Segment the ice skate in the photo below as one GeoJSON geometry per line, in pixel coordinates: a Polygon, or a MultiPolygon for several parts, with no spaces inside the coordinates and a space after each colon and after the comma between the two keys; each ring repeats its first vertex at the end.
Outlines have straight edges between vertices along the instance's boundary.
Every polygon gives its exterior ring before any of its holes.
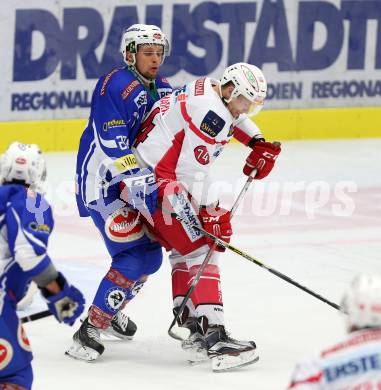
{"type": "Polygon", "coordinates": [[[73,345],[64,353],[76,359],[83,360],[89,362],[96,360],[104,351],[104,347],[100,340],[100,330],[88,322],[88,317],[83,322],[78,330],[73,336],[73,345]]]}
{"type": "Polygon", "coordinates": [[[230,337],[227,333],[223,325],[213,326],[208,326],[208,320],[204,317],[200,317],[198,321],[199,327],[204,335],[203,337],[207,350],[207,355],[212,363],[213,372],[219,372],[241,367],[257,362],[259,359],[256,349],[256,345],[254,341],[241,341],[230,337]]]}
{"type": "Polygon", "coordinates": [[[187,360],[192,364],[198,364],[203,362],[208,361],[207,348],[203,335],[200,332],[200,330],[197,324],[197,318],[191,317],[186,320],[186,322],[180,326],[188,328],[190,332],[190,334],[188,338],[182,341],[181,345],[183,350],[187,353],[187,360]]]}
{"type": "Polygon", "coordinates": [[[125,314],[123,312],[119,311],[114,317],[111,322],[111,325],[106,329],[101,331],[102,335],[110,336],[115,337],[122,340],[131,340],[136,332],[137,328],[136,324],[125,314]]]}

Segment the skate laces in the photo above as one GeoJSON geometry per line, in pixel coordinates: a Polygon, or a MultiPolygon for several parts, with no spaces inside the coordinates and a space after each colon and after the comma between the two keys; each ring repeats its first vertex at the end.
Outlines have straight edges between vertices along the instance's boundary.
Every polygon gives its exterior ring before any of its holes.
{"type": "Polygon", "coordinates": [[[100,342],[100,333],[99,329],[92,325],[88,323],[87,329],[86,330],[89,337],[90,338],[98,342],[100,342]]]}
{"type": "Polygon", "coordinates": [[[122,312],[118,312],[114,320],[122,329],[124,331],[126,330],[128,325],[129,319],[129,317],[123,313],[122,312]]]}

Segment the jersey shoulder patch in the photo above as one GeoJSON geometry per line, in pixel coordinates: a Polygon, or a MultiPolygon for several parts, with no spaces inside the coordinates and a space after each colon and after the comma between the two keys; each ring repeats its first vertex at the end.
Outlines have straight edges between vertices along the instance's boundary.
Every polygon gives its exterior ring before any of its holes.
{"type": "Polygon", "coordinates": [[[225,125],[225,120],[218,115],[218,114],[211,110],[209,110],[203,119],[200,126],[200,130],[210,136],[214,138],[221,132],[225,125]]]}
{"type": "Polygon", "coordinates": [[[204,77],[199,79],[198,78],[195,82],[194,87],[194,95],[197,96],[204,95],[205,89],[205,82],[206,78],[204,77]]]}

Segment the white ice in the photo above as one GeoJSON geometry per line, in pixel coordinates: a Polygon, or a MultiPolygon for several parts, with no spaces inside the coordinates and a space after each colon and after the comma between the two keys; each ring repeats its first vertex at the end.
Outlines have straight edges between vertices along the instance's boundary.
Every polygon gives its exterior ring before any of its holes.
{"type": "MultiPolygon", "coordinates": [[[[345,334],[343,320],[338,311],[234,253],[226,252],[221,259],[222,281],[227,328],[235,338],[252,339],[257,343],[260,359],[258,363],[239,370],[217,374],[212,372],[209,364],[189,366],[178,343],[166,334],[172,318],[171,304],[170,268],[166,257],[160,272],[151,277],[142,291],[128,307],[128,313],[139,326],[134,340],[127,342],[107,342],[104,354],[95,363],[89,364],[66,357],[63,352],[70,345],[72,333],[79,327],[78,321],[72,328],[59,324],[51,317],[24,325],[34,352],[34,390],[59,389],[214,389],[219,390],[244,389],[271,390],[286,389],[294,363],[304,355],[338,340],[345,334]]],[[[352,277],[359,272],[381,272],[381,139],[356,139],[357,140],[283,142],[283,151],[272,174],[261,182],[255,182],[234,219],[234,233],[232,244],[337,304],[345,287],[352,277]]],[[[88,305],[92,302],[95,291],[110,262],[100,236],[89,220],[77,217],[72,190],[75,161],[75,153],[47,154],[50,197],[55,209],[56,227],[50,243],[50,255],[69,280],[84,292],[88,305]]],[[[245,180],[241,174],[242,164],[248,152],[244,147],[234,144],[228,146],[216,165],[218,185],[223,191],[221,197],[224,207],[233,203],[233,192],[237,193],[245,180]]],[[[45,310],[44,303],[36,297],[27,312],[45,310]]]]}

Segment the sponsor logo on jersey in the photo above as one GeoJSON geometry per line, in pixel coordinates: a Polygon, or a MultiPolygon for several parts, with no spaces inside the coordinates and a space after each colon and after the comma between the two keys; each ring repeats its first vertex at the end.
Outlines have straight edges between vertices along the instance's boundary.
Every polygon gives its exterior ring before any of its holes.
{"type": "Polygon", "coordinates": [[[197,96],[204,95],[204,92],[205,78],[201,78],[197,80],[196,79],[195,86],[194,95],[197,96]]]}
{"type": "Polygon", "coordinates": [[[234,128],[233,123],[230,127],[229,131],[227,136],[230,137],[232,137],[234,133],[234,128]]]}
{"type": "Polygon", "coordinates": [[[221,153],[223,149],[223,146],[222,145],[218,145],[214,153],[213,152],[213,157],[217,158],[221,153]]]}
{"type": "Polygon", "coordinates": [[[326,367],[324,371],[327,382],[332,382],[343,378],[344,377],[352,377],[358,375],[362,375],[370,371],[377,371],[381,369],[381,354],[371,354],[373,355],[363,356],[349,360],[342,364],[338,364],[334,366],[330,366],[326,367]]]}
{"type": "Polygon", "coordinates": [[[180,221],[182,225],[185,232],[192,243],[196,241],[202,237],[202,234],[191,227],[190,225],[195,225],[201,227],[201,225],[191,204],[187,197],[184,193],[181,192],[168,196],[168,198],[172,207],[175,212],[183,221],[180,221]]]}
{"type": "Polygon", "coordinates": [[[138,168],[138,165],[135,156],[131,153],[114,160],[113,164],[119,172],[125,172],[125,171],[133,169],[138,168]]]}
{"type": "Polygon", "coordinates": [[[166,96],[160,100],[160,113],[163,115],[170,107],[170,96],[166,96]]]}
{"type": "Polygon", "coordinates": [[[160,99],[171,94],[172,94],[172,88],[157,88],[157,91],[160,97],[160,99]]]}
{"type": "Polygon", "coordinates": [[[106,219],[105,226],[105,232],[108,238],[112,241],[120,243],[124,243],[133,241],[141,238],[144,234],[143,226],[139,218],[140,214],[134,211],[127,207],[122,207],[124,208],[119,209],[113,213],[106,219]]]}
{"type": "Polygon", "coordinates": [[[188,96],[186,93],[186,86],[183,86],[183,87],[176,89],[173,93],[173,94],[178,102],[181,102],[186,100],[188,96]]]}
{"type": "Polygon", "coordinates": [[[104,131],[108,131],[110,129],[122,127],[125,127],[126,125],[125,121],[122,119],[113,119],[109,121],[103,123],[103,127],[102,127],[104,131]]]}
{"type": "Polygon", "coordinates": [[[226,122],[213,111],[209,110],[207,114],[205,116],[200,126],[200,130],[205,133],[214,138],[215,137],[219,134],[224,127],[226,122]]]}
{"type": "Polygon", "coordinates": [[[127,99],[130,94],[140,85],[140,82],[137,80],[133,80],[125,87],[121,94],[123,100],[127,99]]]}
{"type": "Polygon", "coordinates": [[[207,149],[205,145],[199,145],[201,146],[197,146],[194,150],[194,154],[196,159],[201,165],[205,165],[209,164],[210,160],[210,157],[207,149]]]}
{"type": "Polygon", "coordinates": [[[100,91],[100,95],[103,96],[105,95],[106,89],[107,84],[113,75],[115,73],[120,69],[116,68],[106,75],[104,80],[102,84],[101,90],[100,91]]]}
{"type": "Polygon", "coordinates": [[[113,310],[117,310],[120,308],[124,301],[126,297],[126,293],[123,289],[116,287],[114,287],[109,289],[106,293],[105,300],[106,305],[111,309],[113,310]]]}
{"type": "Polygon", "coordinates": [[[13,349],[11,344],[6,340],[2,338],[0,338],[0,370],[4,369],[7,366],[11,360],[13,356],[13,349]]]}
{"type": "Polygon", "coordinates": [[[29,223],[29,228],[33,231],[38,232],[47,233],[47,234],[51,232],[51,227],[46,224],[38,224],[38,223],[34,221],[29,223]]]}
{"type": "Polygon", "coordinates": [[[182,102],[186,101],[186,100],[188,96],[186,93],[183,93],[179,95],[176,98],[176,99],[178,102],[182,102]]]}
{"type": "Polygon", "coordinates": [[[18,342],[21,347],[22,348],[27,351],[31,352],[31,348],[30,343],[23,327],[21,323],[20,321],[17,333],[18,342]]]}
{"type": "Polygon", "coordinates": [[[135,103],[138,108],[142,107],[142,106],[147,104],[147,92],[145,91],[141,91],[138,95],[134,100],[135,103]]]}

